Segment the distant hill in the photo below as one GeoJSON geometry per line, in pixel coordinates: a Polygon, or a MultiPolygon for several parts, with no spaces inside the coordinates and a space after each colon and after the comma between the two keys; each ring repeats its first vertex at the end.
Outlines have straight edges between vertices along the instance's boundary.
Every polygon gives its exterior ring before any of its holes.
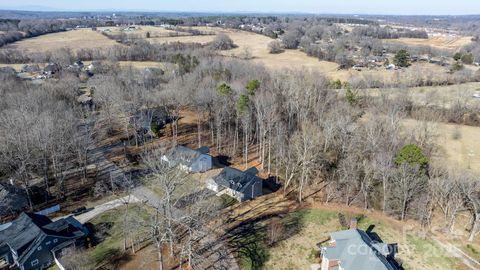
{"type": "Polygon", "coordinates": [[[19,6],[14,6],[4,7],[0,5],[0,10],[6,10],[25,11],[31,11],[50,12],[59,11],[59,9],[52,8],[52,7],[37,5],[19,6]]]}

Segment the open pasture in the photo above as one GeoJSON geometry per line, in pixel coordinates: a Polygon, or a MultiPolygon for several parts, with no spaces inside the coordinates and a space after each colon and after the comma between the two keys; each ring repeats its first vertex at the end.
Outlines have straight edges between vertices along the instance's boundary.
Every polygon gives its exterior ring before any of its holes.
{"type": "Polygon", "coordinates": [[[119,44],[98,32],[90,29],[80,29],[78,30],[74,30],[63,32],[48,34],[32,38],[25,39],[8,45],[2,48],[9,49],[16,49],[31,53],[40,52],[55,51],[64,48],[72,50],[91,49],[102,49],[114,46],[119,44]]]}
{"type": "Polygon", "coordinates": [[[441,35],[443,36],[431,36],[427,39],[408,38],[404,38],[389,40],[383,40],[386,42],[393,42],[402,43],[407,45],[422,46],[430,46],[434,48],[440,49],[457,50],[466,45],[472,42],[472,37],[464,36],[447,36],[441,35]]]}

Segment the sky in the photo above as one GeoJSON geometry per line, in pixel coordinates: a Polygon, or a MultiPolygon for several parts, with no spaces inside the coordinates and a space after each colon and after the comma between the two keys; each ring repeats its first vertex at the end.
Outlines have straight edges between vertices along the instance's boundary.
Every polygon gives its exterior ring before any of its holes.
{"type": "Polygon", "coordinates": [[[177,11],[196,12],[251,12],[274,13],[292,13],[296,12],[322,14],[387,14],[416,15],[447,15],[480,14],[480,0],[41,0],[0,0],[0,9],[44,10],[71,11],[144,11],[167,12],[177,11]]]}

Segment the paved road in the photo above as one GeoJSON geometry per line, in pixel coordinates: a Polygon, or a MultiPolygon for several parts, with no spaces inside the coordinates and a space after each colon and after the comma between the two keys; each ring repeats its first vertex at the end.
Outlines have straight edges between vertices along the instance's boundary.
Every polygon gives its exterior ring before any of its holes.
{"type": "MultiPolygon", "coordinates": [[[[111,210],[121,206],[125,204],[126,203],[135,203],[140,202],[140,200],[132,195],[129,196],[125,196],[125,197],[113,200],[97,206],[95,206],[92,210],[74,217],[81,223],[85,223],[89,221],[95,217],[109,210],[111,210]]],[[[58,220],[72,215],[66,215],[66,216],[54,218],[53,221],[58,220]]]]}
{"type": "Polygon", "coordinates": [[[140,200],[134,196],[130,195],[131,196],[126,196],[122,198],[116,199],[100,205],[95,207],[95,208],[90,211],[80,215],[76,216],[75,218],[82,223],[85,223],[89,221],[95,217],[107,211],[121,206],[127,203],[133,203],[140,202],[140,200]]]}

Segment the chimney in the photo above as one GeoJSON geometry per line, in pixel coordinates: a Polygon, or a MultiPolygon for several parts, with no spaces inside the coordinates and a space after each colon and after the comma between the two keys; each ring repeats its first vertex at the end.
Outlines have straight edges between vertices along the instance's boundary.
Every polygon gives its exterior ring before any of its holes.
{"type": "Polygon", "coordinates": [[[394,244],[390,244],[386,245],[388,246],[388,251],[389,253],[387,257],[394,258],[395,258],[395,256],[398,250],[398,244],[396,243],[392,243],[394,244]]]}
{"type": "Polygon", "coordinates": [[[352,218],[350,222],[350,229],[352,230],[357,229],[357,220],[356,218],[352,218]]]}

